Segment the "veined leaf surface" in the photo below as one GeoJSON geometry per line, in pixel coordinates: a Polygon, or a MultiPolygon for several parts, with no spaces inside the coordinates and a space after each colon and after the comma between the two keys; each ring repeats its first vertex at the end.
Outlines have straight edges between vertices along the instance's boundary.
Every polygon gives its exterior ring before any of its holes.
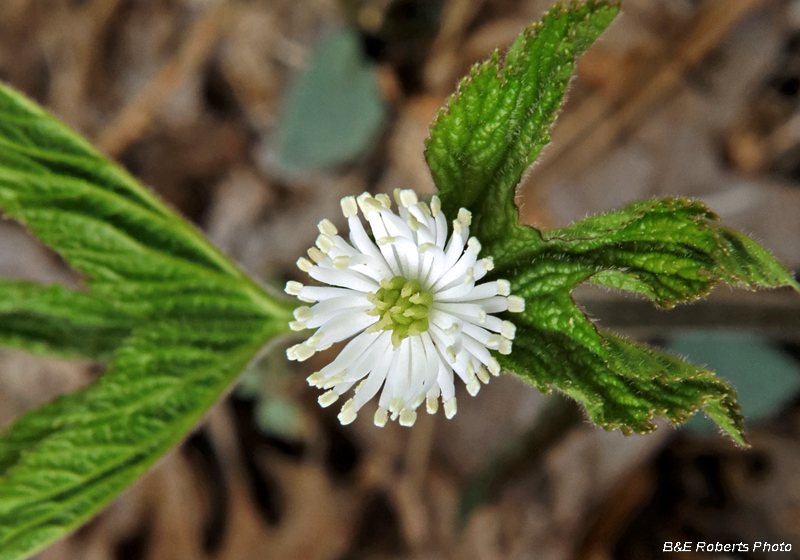
{"type": "Polygon", "coordinates": [[[268,295],[194,229],[127,174],[42,109],[9,88],[0,85],[0,204],[6,216],[17,220],[86,276],[88,291],[71,291],[61,287],[9,281],[0,282],[0,341],[39,353],[112,359],[104,376],[96,384],[22,416],[0,438],[0,560],[24,559],[81,524],[145,471],[154,461],[182,439],[267,341],[287,331],[293,305],[268,295]]]}
{"type": "Polygon", "coordinates": [[[701,407],[739,444],[745,444],[742,419],[734,390],[712,373],[598,329],[572,299],[571,292],[579,283],[588,282],[642,294],[665,308],[704,297],[720,280],[746,289],[798,286],[789,271],[749,237],[721,225],[717,217],[701,203],[686,199],[647,200],[546,233],[520,224],[513,196],[519,181],[550,138],[549,134],[577,59],[611,22],[619,10],[615,2],[603,0],[560,2],[520,35],[503,58],[496,50],[488,60],[474,66],[433,122],[425,154],[445,210],[453,214],[462,205],[472,212],[473,231],[496,266],[490,277],[509,279],[512,293],[525,299],[525,313],[506,316],[518,326],[511,355],[497,357],[506,368],[545,392],[555,387],[583,403],[592,421],[627,433],[652,431],[654,415],[681,423],[701,407]]]}

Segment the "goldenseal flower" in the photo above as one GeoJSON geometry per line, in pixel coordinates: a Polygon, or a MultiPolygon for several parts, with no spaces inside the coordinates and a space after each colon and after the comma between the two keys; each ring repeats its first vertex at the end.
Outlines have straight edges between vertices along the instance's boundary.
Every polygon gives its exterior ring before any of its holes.
{"type": "Polygon", "coordinates": [[[285,291],[314,306],[298,306],[290,326],[293,330],[317,329],[309,339],[286,350],[289,359],[302,361],[338,342],[353,337],[331,363],[307,378],[310,385],[329,390],[319,397],[320,406],[330,406],[355,385],[355,395],[345,402],[338,417],[342,424],[352,423],[363,406],[381,390],[374,423],[384,427],[389,417],[411,427],[417,419],[416,409],[425,401],[428,414],[436,413],[440,395],[446,417],[451,419],[457,412],[454,382],[454,371],[474,397],[482,384],[500,373],[500,366],[489,350],[510,354],[516,327],[492,315],[504,311],[523,312],[524,299],[510,294],[510,283],[505,280],[478,283],[493,267],[491,256],[480,260],[481,242],[468,234],[472,215],[462,207],[453,223],[450,237],[439,199],[434,195],[429,206],[419,201],[413,190],[396,190],[394,194],[400,215],[393,213],[388,195],[345,197],[340,204],[350,227],[349,242],[339,235],[336,227],[328,220],[320,221],[317,242],[296,265],[326,287],[306,286],[293,280],[287,283],[285,291]],[[371,239],[358,216],[359,207],[369,224],[375,241],[371,239]]]}

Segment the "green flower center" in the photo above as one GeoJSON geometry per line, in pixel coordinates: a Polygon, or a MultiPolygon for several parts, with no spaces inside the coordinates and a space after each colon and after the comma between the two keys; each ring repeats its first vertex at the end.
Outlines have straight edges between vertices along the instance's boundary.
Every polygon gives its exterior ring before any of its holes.
{"type": "Polygon", "coordinates": [[[370,315],[379,316],[379,320],[365,331],[367,332],[392,331],[392,342],[396,350],[405,338],[426,332],[429,327],[428,314],[433,301],[433,296],[430,292],[423,290],[419,281],[415,280],[410,281],[402,276],[396,276],[390,280],[381,280],[381,288],[375,293],[369,293],[367,297],[375,307],[366,313],[370,315]]]}

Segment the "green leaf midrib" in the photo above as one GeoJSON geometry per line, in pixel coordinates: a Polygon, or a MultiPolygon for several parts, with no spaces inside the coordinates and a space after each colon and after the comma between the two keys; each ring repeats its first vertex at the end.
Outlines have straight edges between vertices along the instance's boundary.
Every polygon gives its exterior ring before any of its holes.
{"type": "MultiPolygon", "coordinates": [[[[112,228],[120,234],[132,245],[136,246],[140,252],[151,255],[166,263],[174,265],[177,270],[183,269],[191,276],[203,277],[230,288],[242,289],[241,283],[247,283],[247,291],[254,302],[266,313],[287,317],[291,314],[288,310],[295,306],[287,300],[286,306],[275,306],[273,302],[264,297],[263,290],[259,287],[247,276],[239,272],[234,277],[223,270],[213,270],[196,260],[190,260],[142,244],[140,240],[131,236],[128,230],[119,228],[117,224],[112,224],[87,213],[64,209],[50,204],[30,204],[26,204],[25,217],[37,214],[46,216],[51,215],[71,215],[87,222],[96,224],[100,228],[112,228]]],[[[141,219],[147,220],[149,214],[154,224],[165,221],[165,218],[152,213],[147,209],[132,203],[123,197],[116,196],[85,182],[68,178],[62,178],[67,182],[79,185],[92,193],[92,196],[126,206],[131,210],[144,214],[141,219]]],[[[118,276],[117,271],[110,271],[118,280],[129,281],[134,280],[137,284],[147,281],[141,278],[132,279],[118,276]]],[[[89,250],[81,250],[72,249],[72,257],[79,256],[82,252],[87,255],[100,254],[89,250]]],[[[153,229],[173,226],[182,222],[178,220],[174,220],[168,224],[154,225],[153,229]]],[[[13,189],[9,195],[19,202],[20,198],[13,189]]],[[[30,175],[22,172],[13,172],[18,175],[30,175]]],[[[0,178],[6,171],[0,168],[0,178]]],[[[10,190],[0,186],[0,192],[10,190]]],[[[48,198],[49,202],[57,201],[57,198],[48,198]]],[[[202,244],[196,244],[196,248],[203,248],[202,244]]],[[[39,175],[29,174],[39,180],[39,175]]],[[[65,197],[60,200],[70,200],[71,197],[65,197]]],[[[90,277],[89,284],[93,284],[94,280],[90,277]]],[[[91,262],[97,262],[94,257],[91,262]]]]}
{"type": "MultiPolygon", "coordinates": [[[[137,465],[125,480],[116,486],[123,487],[145,471],[160,456],[174,446],[197,422],[217,399],[218,390],[228,386],[230,382],[229,377],[224,377],[207,390],[208,397],[195,408],[195,413],[175,417],[173,428],[157,445],[133,445],[129,447],[140,449],[139,453],[128,460],[122,462],[114,470],[104,469],[102,473],[68,492],[62,491],[50,496],[50,500],[38,500],[33,503],[45,503],[59,496],[73,494],[76,498],[80,496],[79,488],[90,488],[99,481],[110,479],[120,472],[124,472],[126,465],[137,465]]],[[[253,356],[271,336],[275,329],[274,325],[266,324],[263,333],[253,337],[257,342],[238,350],[237,355],[253,356]]],[[[54,517],[46,512],[26,524],[22,531],[17,531],[9,538],[4,538],[4,542],[10,543],[16,535],[32,528],[43,526],[45,521],[54,517]]],[[[194,372],[187,380],[208,377],[208,371],[217,367],[213,362],[194,372]]],[[[105,506],[105,502],[99,502],[88,515],[94,514],[105,506]]],[[[74,529],[82,523],[84,518],[65,527],[67,531],[74,529]]],[[[29,552],[32,554],[44,548],[48,542],[38,548],[29,552]]],[[[60,426],[60,430],[68,429],[69,425],[60,426]]],[[[165,399],[164,395],[159,395],[160,399],[165,399]]],[[[114,417],[120,413],[116,409],[114,417]]],[[[8,475],[2,474],[0,480],[8,475]]],[[[67,503],[76,503],[74,499],[67,503]]],[[[150,402],[149,398],[142,402],[150,402]]],[[[82,425],[83,429],[90,425],[82,425]]],[[[233,368],[238,372],[239,368],[233,368]]]]}
{"type": "MultiPolygon", "coordinates": [[[[167,217],[135,203],[126,197],[113,193],[84,181],[52,173],[38,174],[22,171],[8,171],[0,167],[0,176],[5,176],[10,178],[19,177],[27,177],[38,181],[45,177],[50,179],[55,178],[59,181],[84,189],[99,201],[105,200],[120,206],[129,211],[138,213],[140,218],[145,221],[151,220],[153,230],[166,225],[171,228],[179,227],[183,234],[181,238],[184,242],[190,243],[192,248],[201,250],[203,255],[208,258],[213,258],[219,270],[215,271],[207,266],[203,266],[197,255],[180,254],[175,257],[161,251],[162,255],[184,263],[190,262],[201,268],[206,272],[220,272],[239,280],[244,280],[245,276],[238,272],[228,260],[217,253],[216,249],[206,243],[199,243],[193,240],[198,237],[197,232],[185,227],[183,220],[171,220],[167,217]],[[194,235],[186,235],[187,230],[194,235]]],[[[67,202],[71,200],[80,201],[75,196],[66,196],[60,197],[49,197],[45,200],[51,204],[32,204],[28,201],[25,202],[25,215],[37,207],[39,211],[70,212],[52,204],[59,201],[67,202]]],[[[72,211],[70,213],[106,226],[111,225],[96,218],[90,214],[72,211]]],[[[5,190],[12,197],[18,201],[23,200],[15,190],[1,187],[0,190],[5,190]]],[[[117,227],[116,229],[132,239],[127,231],[117,227]]],[[[147,247],[147,251],[154,252],[151,248],[147,247]]]]}
{"type": "MultiPolygon", "coordinates": [[[[37,150],[0,137],[0,144],[15,152],[31,157],[39,165],[43,164],[37,158],[48,159],[55,162],[66,160],[71,163],[90,162],[95,169],[94,173],[107,173],[125,187],[124,192],[110,184],[112,191],[107,193],[110,199],[112,193],[117,200],[138,206],[141,211],[157,214],[162,219],[167,221],[172,229],[178,229],[184,242],[203,254],[221,270],[233,277],[252,286],[256,294],[262,291],[248,276],[242,273],[234,263],[211,244],[199,231],[186,221],[175,217],[173,212],[154,195],[147,190],[138,187],[138,183],[118,166],[108,164],[107,160],[88,143],[59,122],[48,115],[29,101],[25,100],[26,108],[34,117],[11,117],[15,119],[22,119],[34,125],[37,117],[58,130],[89,155],[83,156],[68,154],[60,154],[51,150],[37,150]]],[[[47,175],[53,175],[62,180],[69,179],[65,176],[51,172],[47,175]]],[[[265,302],[269,308],[269,301],[261,301],[262,306],[265,302]]],[[[6,110],[0,113],[9,114],[6,110]]]]}
{"type": "Polygon", "coordinates": [[[263,345],[286,332],[296,303],[269,294],[205,239],[193,225],[180,218],[118,166],[108,161],[77,135],[5,85],[0,85],[0,199],[6,217],[15,219],[66,259],[86,280],[79,291],[18,281],[0,281],[0,342],[43,354],[111,358],[104,377],[81,391],[60,398],[15,420],[0,440],[0,560],[17,560],[33,554],[87,520],[188,432],[263,345]],[[87,337],[77,342],[69,337],[87,337]]]}

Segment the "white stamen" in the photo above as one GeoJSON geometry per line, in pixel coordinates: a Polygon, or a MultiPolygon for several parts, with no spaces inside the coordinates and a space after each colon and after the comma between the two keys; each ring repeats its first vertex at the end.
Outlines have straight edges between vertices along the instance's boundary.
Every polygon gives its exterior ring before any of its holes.
{"type": "Polygon", "coordinates": [[[338,270],[343,270],[347,269],[350,264],[350,260],[351,260],[349,256],[338,256],[333,259],[333,267],[338,270]]]}
{"type": "Polygon", "coordinates": [[[477,377],[472,377],[468,383],[467,382],[466,388],[469,394],[473,397],[477,395],[479,391],[481,386],[480,382],[477,377]]]}
{"type": "Polygon", "coordinates": [[[508,305],[508,311],[512,313],[519,313],[525,311],[525,303],[524,299],[518,296],[511,295],[507,297],[508,305]]]}
{"type": "Polygon", "coordinates": [[[367,193],[364,193],[357,198],[358,205],[362,212],[365,217],[369,215],[370,213],[382,210],[383,206],[380,202],[367,193]]]}
{"type": "Polygon", "coordinates": [[[485,343],[486,347],[492,350],[496,350],[500,348],[502,341],[505,340],[502,336],[496,334],[489,336],[485,343]]]}
{"type": "Polygon", "coordinates": [[[456,397],[452,397],[452,398],[444,402],[444,409],[445,415],[447,419],[452,419],[457,412],[457,406],[456,397]]]}
{"type": "Polygon", "coordinates": [[[353,399],[349,399],[343,406],[338,416],[339,421],[343,425],[347,425],[351,423],[356,419],[357,415],[357,411],[353,403],[353,399]]]}
{"type": "Polygon", "coordinates": [[[405,189],[400,192],[400,202],[403,206],[407,208],[418,203],[418,199],[416,194],[413,190],[405,189]]]}
{"type": "Polygon", "coordinates": [[[358,210],[358,206],[355,197],[349,196],[341,199],[341,207],[344,217],[347,218],[357,215],[358,210]]]}
{"type": "Polygon", "coordinates": [[[505,320],[502,322],[501,335],[509,340],[514,340],[516,332],[516,326],[510,321],[505,320]]]}
{"type": "Polygon", "coordinates": [[[417,417],[416,411],[408,409],[405,409],[400,413],[399,420],[400,425],[407,427],[411,427],[415,424],[417,417]]]}
{"type": "Polygon", "coordinates": [[[497,294],[503,296],[509,296],[511,292],[510,287],[510,283],[506,280],[501,279],[496,281],[497,287],[497,294]]]}
{"type": "Polygon", "coordinates": [[[318,398],[318,402],[322,408],[326,408],[330,406],[338,400],[339,394],[332,390],[329,390],[323,394],[318,398]]]}
{"type": "Polygon", "coordinates": [[[379,427],[384,427],[388,420],[388,410],[379,407],[376,411],[374,417],[374,424],[379,427]]]}
{"type": "Polygon", "coordinates": [[[303,284],[295,281],[288,281],[285,287],[285,292],[290,295],[299,296],[300,292],[303,288],[303,284]]]}
{"type": "Polygon", "coordinates": [[[428,414],[435,414],[438,409],[438,399],[435,397],[428,397],[426,400],[426,409],[428,414]]]}
{"type": "Polygon", "coordinates": [[[437,195],[433,195],[431,199],[430,206],[431,213],[434,218],[438,217],[441,212],[441,200],[437,195]]]}
{"type": "Polygon", "coordinates": [[[300,306],[293,311],[293,314],[296,320],[301,321],[308,321],[313,318],[313,314],[310,308],[306,306],[300,306]]]}
{"type": "Polygon", "coordinates": [[[380,202],[384,209],[391,209],[391,198],[387,194],[383,193],[378,193],[380,194],[375,195],[375,199],[380,202]]]}
{"type": "Polygon", "coordinates": [[[295,345],[295,350],[294,354],[297,361],[302,362],[308,359],[316,353],[316,349],[305,343],[303,344],[295,345]]]}
{"type": "Polygon", "coordinates": [[[308,339],[307,340],[305,344],[310,347],[315,349],[323,337],[323,333],[318,331],[317,333],[316,333],[308,339]]]}
{"type": "Polygon", "coordinates": [[[302,271],[307,273],[311,271],[313,264],[309,260],[304,257],[300,257],[296,263],[297,267],[302,271]]]}
{"type": "Polygon", "coordinates": [[[313,247],[309,248],[307,252],[309,257],[316,263],[320,262],[326,257],[317,247],[313,247]]]}
{"type": "Polygon", "coordinates": [[[333,238],[338,234],[338,230],[335,226],[328,218],[321,220],[318,224],[318,229],[320,233],[325,234],[333,238]]]}
{"type": "Polygon", "coordinates": [[[343,377],[344,371],[340,374],[334,376],[324,381],[322,388],[326,389],[330,389],[343,382],[345,377],[343,377]]]}
{"type": "Polygon", "coordinates": [[[511,295],[511,284],[505,280],[480,282],[494,266],[492,257],[476,258],[483,249],[478,238],[468,236],[472,219],[471,212],[461,208],[448,234],[449,225],[438,196],[433,196],[429,204],[420,201],[414,191],[395,189],[393,195],[399,206],[397,214],[391,210],[391,198],[385,194],[344,197],[340,203],[350,231],[342,236],[330,220],[320,220],[315,245],[296,264],[324,286],[308,286],[292,281],[286,283],[286,292],[314,305],[297,307],[289,327],[294,331],[311,330],[313,335],[286,350],[288,359],[302,361],[338,342],[347,342],[334,361],[308,377],[309,384],[326,390],[319,398],[320,406],[329,406],[341,396],[352,391],[338,415],[341,424],[353,423],[364,404],[377,396],[379,405],[372,421],[382,427],[390,418],[405,426],[413,426],[423,402],[428,413],[436,413],[441,399],[446,418],[456,415],[455,377],[463,381],[469,394],[476,395],[482,385],[502,370],[492,352],[510,354],[517,327],[494,314],[505,311],[524,311],[524,299],[511,295]],[[401,291],[405,303],[386,314],[394,302],[380,298],[396,296],[379,291],[395,276],[401,276],[410,288],[418,280],[421,291],[401,291]],[[395,322],[402,316],[414,319],[414,328],[405,335],[395,322]],[[365,223],[358,216],[359,210],[367,218],[365,223]]]}
{"type": "Polygon", "coordinates": [[[315,242],[316,245],[323,254],[327,255],[334,246],[335,244],[333,238],[332,238],[325,234],[320,234],[317,238],[315,242]]]}

